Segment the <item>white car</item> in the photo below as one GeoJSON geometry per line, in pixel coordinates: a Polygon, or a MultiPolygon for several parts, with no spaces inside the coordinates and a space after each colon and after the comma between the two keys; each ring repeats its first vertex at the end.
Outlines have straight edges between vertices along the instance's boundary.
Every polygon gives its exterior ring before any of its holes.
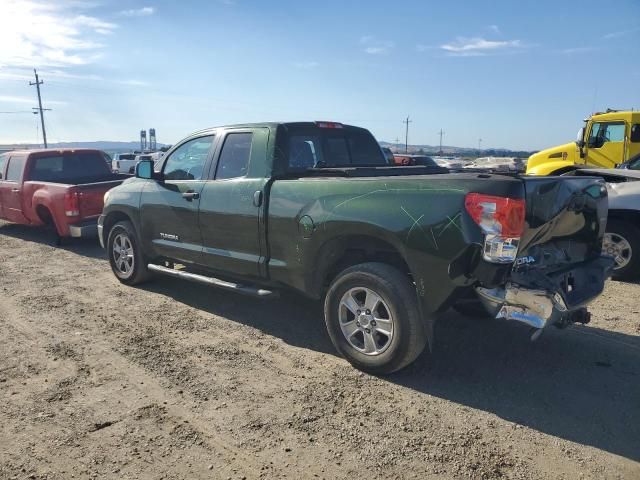
{"type": "Polygon", "coordinates": [[[465,163],[458,157],[433,156],[432,158],[439,166],[450,169],[460,169],[464,167],[465,163]]]}
{"type": "Polygon", "coordinates": [[[117,153],[113,155],[112,164],[112,169],[113,173],[132,173],[132,169],[135,170],[135,166],[138,160],[136,161],[137,155],[132,153],[117,153]]]}

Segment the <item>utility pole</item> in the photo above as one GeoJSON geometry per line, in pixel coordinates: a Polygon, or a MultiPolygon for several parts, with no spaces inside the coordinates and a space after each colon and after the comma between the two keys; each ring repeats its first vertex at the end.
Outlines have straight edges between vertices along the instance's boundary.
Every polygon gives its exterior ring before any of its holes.
{"type": "Polygon", "coordinates": [[[38,100],[39,108],[33,108],[35,114],[39,113],[41,121],[43,135],[44,145],[44,149],[48,148],[45,126],[44,117],[43,112],[46,110],[50,111],[52,109],[43,109],[42,106],[40,87],[40,85],[44,83],[43,81],[39,79],[36,69],[34,69],[35,82],[29,82],[30,87],[31,86],[35,85],[37,89],[38,100]]]}
{"type": "Polygon", "coordinates": [[[440,141],[439,145],[440,145],[439,151],[439,155],[441,155],[443,154],[442,147],[442,142],[443,136],[445,132],[441,128],[439,132],[440,141]]]}
{"type": "Polygon", "coordinates": [[[405,153],[408,153],[408,139],[409,123],[412,123],[408,115],[406,119],[402,122],[406,124],[405,143],[405,153]]]}
{"type": "Polygon", "coordinates": [[[479,156],[481,152],[481,146],[482,140],[480,137],[478,140],[478,152],[479,156]]]}

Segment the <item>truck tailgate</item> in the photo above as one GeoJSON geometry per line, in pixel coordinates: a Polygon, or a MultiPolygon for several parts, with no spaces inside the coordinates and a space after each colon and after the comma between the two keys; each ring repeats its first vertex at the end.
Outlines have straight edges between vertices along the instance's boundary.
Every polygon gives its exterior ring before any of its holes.
{"type": "Polygon", "coordinates": [[[86,184],[82,184],[72,187],[71,191],[77,193],[80,215],[81,218],[85,218],[97,216],[101,214],[103,209],[103,204],[104,194],[109,190],[121,184],[123,180],[112,180],[114,181],[101,182],[86,184]]]}
{"type": "Polygon", "coordinates": [[[526,228],[521,241],[517,260],[511,275],[512,280],[521,285],[560,292],[569,308],[584,304],[601,291],[612,261],[601,255],[602,241],[606,225],[608,205],[605,181],[595,177],[524,177],[526,196],[526,228]]]}
{"type": "Polygon", "coordinates": [[[608,207],[606,186],[604,181],[596,177],[524,177],[526,196],[526,229],[520,244],[519,257],[528,256],[534,257],[537,266],[560,267],[564,264],[579,262],[600,256],[602,240],[606,224],[608,207]],[[553,248],[557,249],[556,255],[550,255],[553,248]]]}

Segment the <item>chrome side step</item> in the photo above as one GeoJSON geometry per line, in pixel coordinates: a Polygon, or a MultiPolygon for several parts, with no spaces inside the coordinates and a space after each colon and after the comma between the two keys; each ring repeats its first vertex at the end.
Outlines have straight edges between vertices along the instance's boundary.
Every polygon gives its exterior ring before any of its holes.
{"type": "Polygon", "coordinates": [[[274,292],[269,290],[247,286],[231,282],[221,280],[216,278],[203,275],[186,272],[154,264],[148,264],[148,269],[154,272],[160,273],[177,278],[230,290],[247,295],[263,298],[266,297],[277,296],[274,292]]]}

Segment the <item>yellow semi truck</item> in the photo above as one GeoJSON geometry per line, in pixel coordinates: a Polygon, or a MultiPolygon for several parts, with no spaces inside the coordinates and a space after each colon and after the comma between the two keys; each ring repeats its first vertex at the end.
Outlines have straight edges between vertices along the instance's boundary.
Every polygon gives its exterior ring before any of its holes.
{"type": "Polygon", "coordinates": [[[640,111],[626,111],[608,110],[593,115],[585,120],[585,125],[578,133],[576,141],[540,151],[530,156],[528,160],[526,173],[532,175],[558,175],[579,168],[613,168],[627,161],[640,153],[640,111]]]}

